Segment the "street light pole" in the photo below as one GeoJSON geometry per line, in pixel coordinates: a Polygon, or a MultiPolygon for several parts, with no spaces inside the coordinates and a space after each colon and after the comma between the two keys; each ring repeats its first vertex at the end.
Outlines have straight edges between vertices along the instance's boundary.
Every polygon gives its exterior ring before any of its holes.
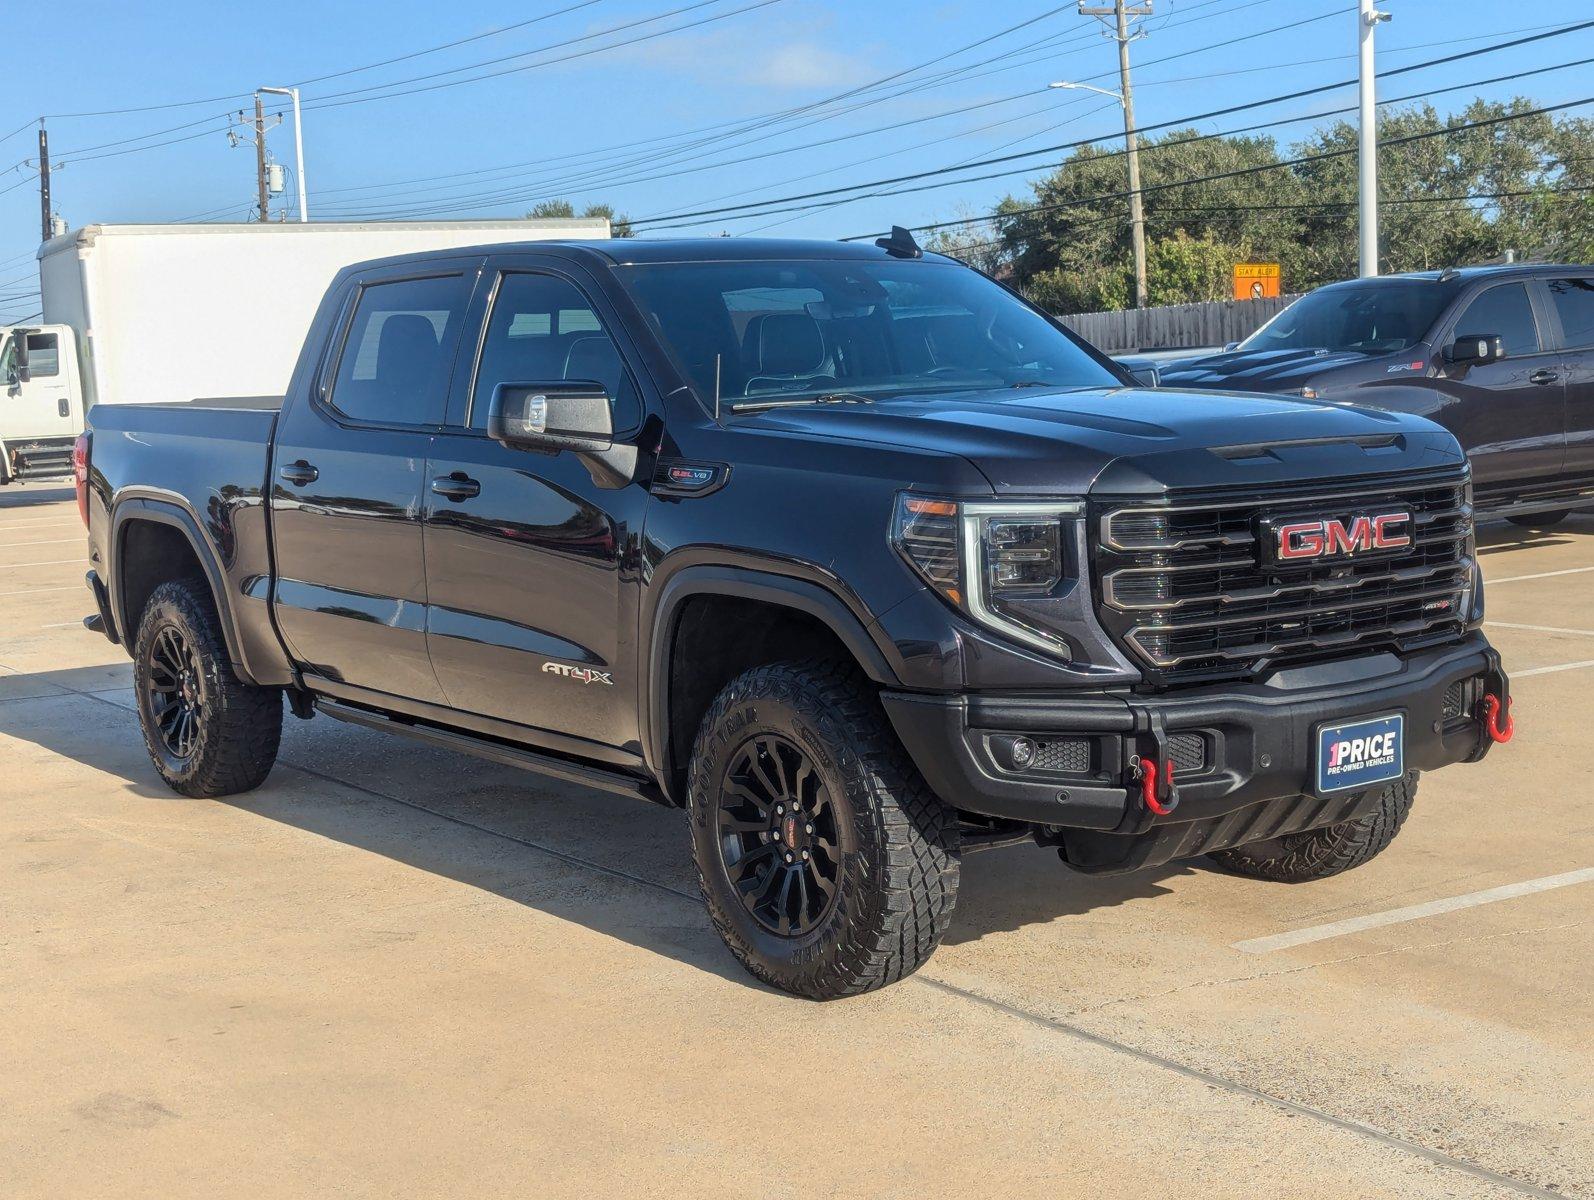
{"type": "Polygon", "coordinates": [[[1115,98],[1125,112],[1125,122],[1130,194],[1131,229],[1136,290],[1135,303],[1136,308],[1145,308],[1148,302],[1147,268],[1144,235],[1144,217],[1141,197],[1138,152],[1134,131],[1131,103],[1128,94],[1088,84],[1060,80],[1047,85],[1054,89],[1086,90],[1115,98]]]}
{"type": "Polygon", "coordinates": [[[1359,249],[1359,267],[1362,278],[1379,274],[1378,245],[1377,120],[1375,86],[1376,75],[1374,33],[1377,24],[1390,19],[1390,14],[1378,11],[1371,0],[1360,0],[1358,16],[1359,84],[1358,175],[1359,249]]]}
{"type": "Polygon", "coordinates": [[[260,87],[258,92],[287,96],[291,98],[294,113],[295,151],[298,209],[298,218],[300,222],[308,222],[307,197],[302,136],[302,122],[299,89],[293,88],[260,87]]]}

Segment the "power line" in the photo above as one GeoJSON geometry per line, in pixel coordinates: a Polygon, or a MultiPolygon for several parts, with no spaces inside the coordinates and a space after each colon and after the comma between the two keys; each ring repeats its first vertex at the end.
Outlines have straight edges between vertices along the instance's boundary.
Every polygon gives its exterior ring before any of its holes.
{"type": "MultiPolygon", "coordinates": [[[[540,181],[531,191],[524,187],[512,190],[469,194],[448,205],[430,205],[419,208],[411,206],[387,206],[386,211],[395,217],[426,212],[445,212],[497,202],[524,202],[541,197],[548,192],[570,189],[581,184],[590,187],[615,187],[675,177],[684,174],[690,174],[769,157],[789,152],[785,150],[774,150],[737,159],[724,159],[688,169],[641,175],[628,178],[622,175],[619,179],[601,174],[595,178],[591,176],[540,181]]],[[[1259,38],[1351,10],[1340,8],[1312,17],[1261,30],[1239,37],[1195,48],[1155,60],[1148,61],[1145,65],[1181,58],[1215,49],[1224,49],[1239,42],[1259,38]]],[[[805,145],[801,148],[813,148],[833,144],[859,135],[848,134],[805,145]]],[[[1218,13],[1203,17],[1190,19],[1183,24],[1190,24],[1227,14],[1218,13]]],[[[679,214],[669,214],[648,220],[675,220],[679,214]]],[[[1252,0],[1251,4],[1240,7],[1250,7],[1273,0],[1252,0]]],[[[359,212],[365,213],[383,211],[371,208],[359,208],[359,212]]],[[[1025,153],[1030,155],[1048,152],[1046,148],[1025,153]]],[[[1007,53],[1023,53],[1027,51],[1020,50],[1007,53]]],[[[619,164],[619,169],[624,169],[625,164],[619,164]]],[[[1104,77],[1099,75],[1086,78],[1104,77]]],[[[722,145],[715,149],[727,148],[722,145]]],[[[986,64],[971,64],[977,66],[986,64]]],[[[848,190],[844,188],[836,191],[848,190]]]]}
{"type": "MultiPolygon", "coordinates": [[[[454,48],[461,45],[506,33],[591,6],[601,0],[582,0],[576,4],[505,26],[384,60],[300,81],[297,86],[358,73],[454,48]]],[[[43,114],[38,120],[59,120],[116,116],[202,105],[249,98],[250,91],[216,96],[112,109],[43,114]]],[[[0,143],[7,140],[36,122],[29,121],[13,133],[0,137],[0,143]]]]}
{"type": "MultiPolygon", "coordinates": [[[[842,135],[797,147],[778,149],[738,159],[721,160],[688,169],[672,171],[659,174],[649,174],[627,178],[622,175],[617,181],[614,177],[612,171],[629,169],[658,156],[645,155],[617,163],[607,161],[598,175],[578,175],[561,178],[544,179],[509,192],[474,193],[460,198],[460,203],[454,204],[453,208],[466,208],[498,201],[527,201],[561,190],[569,190],[576,187],[607,187],[624,186],[635,183],[646,182],[709,170],[742,162],[775,156],[801,149],[815,148],[866,135],[870,132],[880,132],[925,120],[934,119],[941,114],[933,114],[928,117],[884,127],[876,130],[842,135]],[[525,190],[532,187],[536,190],[525,190]]],[[[950,71],[923,81],[916,82],[901,90],[888,96],[877,98],[838,112],[827,113],[806,124],[814,124],[886,100],[895,99],[930,86],[938,85],[957,75],[966,75],[970,70],[1034,51],[1036,47],[1030,46],[1008,51],[1000,55],[950,71]]],[[[1294,23],[1254,32],[1241,39],[1229,39],[1223,42],[1197,48],[1168,58],[1182,57],[1189,54],[1206,52],[1207,50],[1225,48],[1236,41],[1266,36],[1284,29],[1291,28],[1301,22],[1294,23]]],[[[734,144],[727,145],[724,140],[727,136],[738,136],[757,127],[748,125],[744,130],[721,135],[713,140],[713,151],[720,151],[736,148],[734,144]]],[[[1192,24],[1226,15],[1235,10],[1231,9],[1224,12],[1189,18],[1179,24],[1192,24]]],[[[1088,34],[1073,33],[1061,40],[1077,43],[1088,39],[1088,34]]],[[[1001,103],[1032,94],[1042,89],[1032,89],[991,103],[1001,103]]],[[[662,152],[665,156],[676,155],[693,147],[683,146],[662,152]]],[[[1239,8],[1254,7],[1259,4],[1276,2],[1276,0],[1251,0],[1239,8]]],[[[1207,3],[1197,5],[1185,11],[1190,12],[1211,6],[1220,0],[1207,0],[1207,3]]],[[[1014,27],[981,41],[990,41],[1023,26],[1014,27]]],[[[962,110],[953,110],[945,115],[951,115],[959,111],[968,111],[989,105],[974,105],[962,110]]],[[[412,209],[406,211],[446,211],[434,207],[422,209],[412,209]]],[[[1052,9],[1041,16],[1049,16],[1062,9],[1052,9]]],[[[828,100],[809,107],[817,107],[832,102],[828,100]]],[[[778,123],[781,117],[763,124],[778,123]]],[[[963,50],[971,49],[982,43],[975,43],[963,50]]],[[[1053,37],[1048,42],[1057,43],[1060,39],[1053,37]]],[[[922,64],[919,69],[940,60],[931,60],[930,64],[922,64]]],[[[361,208],[355,211],[367,212],[374,210],[361,208]]],[[[876,85],[864,85],[864,91],[876,85]]],[[[1022,24],[1033,24],[1036,18],[1022,24]]],[[[952,55],[941,55],[941,61],[952,55]]],[[[430,190],[451,190],[445,187],[430,190]]],[[[1335,10],[1326,16],[1345,10],[1335,10]]],[[[912,72],[899,72],[899,76],[912,72]]],[[[1011,65],[1000,70],[1012,69],[1011,65]]],[[[1100,76],[1089,76],[1086,78],[1096,78],[1100,76]]],[[[419,179],[411,182],[425,182],[419,179]]],[[[391,211],[394,206],[388,206],[391,211]]],[[[784,132],[794,131],[789,129],[784,132]]]]}
{"type": "MultiPolygon", "coordinates": [[[[756,0],[750,4],[687,23],[572,54],[523,65],[515,68],[428,87],[389,92],[381,95],[360,95],[369,92],[380,92],[411,81],[403,80],[332,94],[331,97],[358,97],[354,99],[333,99],[325,96],[303,106],[307,111],[386,99],[470,83],[545,66],[549,66],[640,43],[780,3],[785,0],[756,0]]],[[[208,136],[212,129],[129,149],[90,154],[89,151],[118,147],[225,118],[224,113],[154,132],[64,152],[62,158],[74,161],[85,161],[140,152],[208,136]]],[[[509,57],[523,57],[574,44],[668,18],[724,0],[698,0],[692,4],[681,7],[509,57]]],[[[197,102],[183,102],[179,104],[153,106],[149,108],[183,107],[197,102]]],[[[216,99],[238,98],[239,94],[216,99]]],[[[415,77],[421,79],[436,77],[432,75],[415,77]]],[[[467,71],[473,67],[456,68],[467,71]]],[[[65,114],[71,116],[90,114],[65,114]]]]}
{"type": "MultiPolygon", "coordinates": [[[[1298,166],[1354,155],[1357,149],[1351,147],[1287,159],[1149,186],[1142,189],[1146,194],[1298,166]]],[[[1381,148],[1400,146],[1496,126],[1509,122],[1583,106],[1594,102],[1591,97],[1538,108],[1381,141],[1381,148]]],[[[1123,198],[1127,193],[1115,192],[1060,202],[1030,206],[988,216],[943,221],[910,227],[916,233],[993,221],[1006,220],[1035,213],[1056,211],[1123,198]]],[[[876,235],[860,234],[841,239],[845,241],[859,240],[876,235]]]]}
{"type": "MultiPolygon", "coordinates": [[[[766,204],[779,204],[939,176],[955,171],[1012,162],[1042,154],[1075,149],[1101,138],[1081,142],[1060,144],[981,160],[962,167],[945,167],[852,185],[776,198],[742,205],[640,218],[633,223],[637,226],[709,216],[721,216],[766,204]]],[[[1389,78],[1583,30],[1594,26],[1591,20],[1479,49],[1443,56],[1379,73],[1379,78],[1389,78]]],[[[1238,105],[1233,105],[1192,116],[1142,126],[1141,133],[1185,125],[1273,104],[1320,94],[1353,84],[1353,79],[1304,89],[1238,105]]],[[[1025,170],[1044,169],[1044,165],[1035,165],[1025,170]]],[[[961,183],[977,180],[957,180],[961,183]]]]}

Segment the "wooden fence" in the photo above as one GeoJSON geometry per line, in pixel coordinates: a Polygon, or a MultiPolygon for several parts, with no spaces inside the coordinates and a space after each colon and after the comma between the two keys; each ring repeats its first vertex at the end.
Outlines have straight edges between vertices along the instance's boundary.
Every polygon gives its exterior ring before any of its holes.
{"type": "Polygon", "coordinates": [[[1128,310],[1062,315],[1058,319],[1099,349],[1110,354],[1145,352],[1167,349],[1215,347],[1246,338],[1298,296],[1290,295],[1276,298],[1208,302],[1128,310]]]}

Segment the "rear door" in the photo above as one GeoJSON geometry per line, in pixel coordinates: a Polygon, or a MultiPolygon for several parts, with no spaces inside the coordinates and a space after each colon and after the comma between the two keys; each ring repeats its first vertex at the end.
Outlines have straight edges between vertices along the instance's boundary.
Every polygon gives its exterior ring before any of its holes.
{"type": "Polygon", "coordinates": [[[601,487],[576,454],[510,449],[486,437],[488,405],[498,383],[600,382],[611,398],[616,440],[625,442],[641,424],[642,402],[615,314],[582,278],[553,261],[530,255],[507,255],[489,262],[492,289],[483,288],[479,356],[459,373],[452,422],[435,440],[425,498],[430,657],[451,707],[547,732],[545,743],[602,759],[613,747],[637,748],[635,547],[649,496],[642,484],[601,487]]]}
{"type": "Polygon", "coordinates": [[[275,613],[288,646],[308,671],[337,682],[432,703],[444,702],[426,648],[422,520],[427,458],[445,415],[449,381],[481,258],[436,260],[373,272],[352,286],[319,376],[306,395],[295,395],[278,425],[271,480],[276,574],[275,613]]]}
{"type": "Polygon", "coordinates": [[[1491,285],[1467,300],[1441,340],[1443,346],[1469,335],[1499,335],[1504,343],[1505,358],[1488,364],[1446,366],[1446,391],[1454,400],[1434,417],[1454,432],[1471,458],[1475,483],[1483,490],[1493,490],[1515,481],[1553,477],[1563,469],[1566,426],[1561,360],[1527,283],[1519,281],[1491,285]]]}
{"type": "Polygon", "coordinates": [[[1587,274],[1546,280],[1547,289],[1560,325],[1562,352],[1561,365],[1564,375],[1567,421],[1566,472],[1574,478],[1594,481],[1594,270],[1587,274]]]}
{"type": "Polygon", "coordinates": [[[63,347],[59,330],[16,329],[8,340],[0,366],[0,375],[6,389],[0,414],[0,436],[8,440],[43,438],[72,438],[77,432],[71,404],[70,378],[64,358],[70,347],[63,347]],[[27,379],[21,379],[18,341],[24,341],[27,353],[27,379]]]}

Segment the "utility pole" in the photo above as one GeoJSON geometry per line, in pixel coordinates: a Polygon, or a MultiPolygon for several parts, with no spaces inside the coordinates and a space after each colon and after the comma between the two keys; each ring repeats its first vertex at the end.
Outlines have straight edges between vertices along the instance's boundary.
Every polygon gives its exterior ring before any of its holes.
{"type": "Polygon", "coordinates": [[[1121,85],[1120,97],[1123,111],[1130,197],[1131,228],[1135,279],[1135,306],[1143,309],[1148,303],[1147,268],[1139,157],[1133,105],[1129,43],[1144,34],[1131,31],[1130,18],[1149,16],[1153,10],[1152,0],[1136,3],[1116,0],[1109,6],[1092,6],[1085,0],[1079,0],[1080,15],[1115,19],[1115,30],[1108,33],[1118,42],[1121,85]]]}
{"type": "MultiPolygon", "coordinates": [[[[298,218],[301,223],[308,222],[307,199],[307,190],[305,181],[302,118],[299,88],[262,87],[257,91],[261,93],[283,95],[291,98],[294,113],[295,133],[295,157],[298,205],[298,218]]],[[[259,101],[257,93],[257,106],[259,101]]]]}
{"type": "Polygon", "coordinates": [[[254,99],[254,121],[257,173],[257,190],[258,220],[263,223],[269,221],[269,201],[265,139],[265,127],[262,101],[258,93],[254,99]]]}
{"type": "Polygon", "coordinates": [[[1376,75],[1374,34],[1377,24],[1390,19],[1390,14],[1378,11],[1371,0],[1360,0],[1358,16],[1359,84],[1358,176],[1359,244],[1359,268],[1361,277],[1373,277],[1379,273],[1378,246],[1377,120],[1375,86],[1376,75]]]}
{"type": "Polygon", "coordinates": [[[42,241],[48,241],[53,235],[52,206],[50,188],[50,164],[47,132],[41,120],[38,135],[38,145],[42,241]]]}

